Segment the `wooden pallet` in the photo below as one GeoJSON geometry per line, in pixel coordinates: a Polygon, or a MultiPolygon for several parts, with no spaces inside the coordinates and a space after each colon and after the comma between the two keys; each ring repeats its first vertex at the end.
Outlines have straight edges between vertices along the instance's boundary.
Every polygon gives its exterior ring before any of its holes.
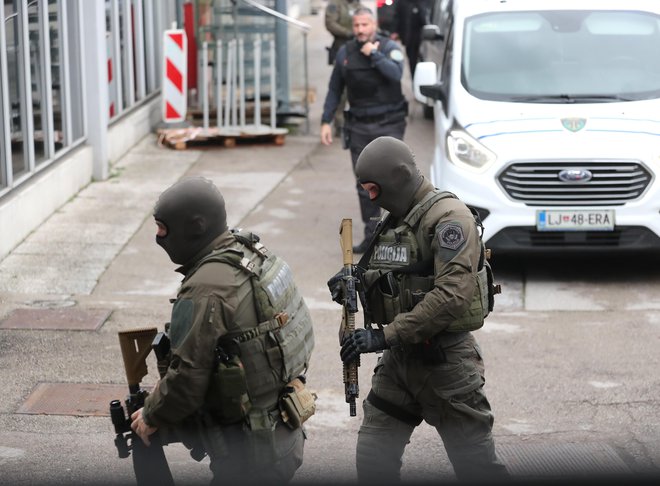
{"type": "Polygon", "coordinates": [[[163,129],[158,129],[158,144],[178,150],[182,150],[192,146],[200,146],[204,145],[219,146],[227,148],[235,147],[239,143],[271,143],[275,145],[283,145],[288,130],[283,128],[273,128],[265,126],[246,125],[245,127],[224,128],[220,127],[210,127],[206,129],[198,127],[163,129]]]}

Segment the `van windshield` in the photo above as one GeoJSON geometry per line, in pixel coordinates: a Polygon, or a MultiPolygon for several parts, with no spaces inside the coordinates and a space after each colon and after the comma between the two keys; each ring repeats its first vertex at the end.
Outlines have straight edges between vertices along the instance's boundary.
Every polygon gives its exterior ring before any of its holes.
{"type": "Polygon", "coordinates": [[[462,58],[462,83],[467,91],[478,98],[491,100],[548,103],[586,103],[660,98],[660,17],[649,13],[626,11],[572,11],[507,12],[483,14],[466,19],[462,58]]]}

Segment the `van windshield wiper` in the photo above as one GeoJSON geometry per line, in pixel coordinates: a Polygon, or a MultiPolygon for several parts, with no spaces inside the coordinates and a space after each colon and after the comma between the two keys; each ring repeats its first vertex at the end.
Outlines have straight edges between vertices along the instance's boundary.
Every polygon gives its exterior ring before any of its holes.
{"type": "Polygon", "coordinates": [[[631,98],[624,97],[620,95],[588,94],[573,95],[565,94],[559,94],[555,95],[538,95],[516,96],[511,97],[510,100],[516,102],[560,103],[577,103],[600,102],[633,101],[631,98]]]}

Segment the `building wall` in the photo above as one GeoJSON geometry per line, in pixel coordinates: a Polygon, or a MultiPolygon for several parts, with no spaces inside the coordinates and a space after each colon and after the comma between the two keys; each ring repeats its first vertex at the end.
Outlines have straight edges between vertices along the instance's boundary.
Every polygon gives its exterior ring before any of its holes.
{"type": "MultiPolygon", "coordinates": [[[[25,238],[71,198],[92,181],[94,155],[92,147],[88,145],[81,145],[24,184],[17,188],[0,201],[0,261],[25,238]]],[[[109,164],[113,165],[133,146],[151,132],[160,119],[160,97],[156,97],[148,103],[135,110],[114,124],[108,131],[109,164]]]]}
{"type": "Polygon", "coordinates": [[[162,31],[169,28],[176,13],[176,0],[145,0],[130,2],[115,0],[93,0],[57,2],[33,2],[18,0],[0,8],[0,260],[72,197],[93,180],[108,178],[111,167],[161,121],[162,31]]]}

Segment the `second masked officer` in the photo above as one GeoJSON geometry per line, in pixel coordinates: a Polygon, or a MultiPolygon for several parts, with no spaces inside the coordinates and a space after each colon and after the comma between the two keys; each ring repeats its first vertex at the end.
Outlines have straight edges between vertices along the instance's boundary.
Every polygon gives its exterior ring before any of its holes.
{"type": "MultiPolygon", "coordinates": [[[[350,149],[352,162],[354,170],[358,157],[366,145],[380,136],[389,136],[402,140],[405,132],[408,107],[407,102],[402,92],[401,82],[404,65],[404,55],[398,43],[386,37],[377,34],[377,23],[373,13],[369,8],[360,7],[353,13],[353,28],[354,38],[341,47],[337,54],[324,104],[321,129],[321,141],[325,146],[332,143],[332,121],[340,101],[342,91],[346,88],[349,107],[345,114],[343,147],[350,149]]],[[[373,234],[381,212],[380,208],[370,200],[365,190],[356,182],[362,218],[365,227],[364,240],[353,248],[354,253],[364,253],[373,234]]]]}
{"type": "MultiPolygon", "coordinates": [[[[466,205],[452,194],[438,190],[420,173],[411,150],[405,143],[390,137],[381,137],[367,146],[359,157],[355,172],[373,200],[388,212],[373,244],[354,271],[362,287],[366,329],[358,329],[343,341],[340,355],[344,363],[354,362],[362,353],[383,352],[375,367],[369,394],[363,402],[364,414],[357,441],[356,462],[359,483],[379,485],[399,483],[404,451],[415,428],[423,421],[437,429],[458,480],[476,484],[508,480],[508,473],[496,454],[492,431],[494,417],[484,390],[485,368],[480,349],[472,332],[480,328],[491,309],[495,294],[478,222],[466,205]]],[[[343,283],[334,276],[328,283],[334,300],[343,301],[343,283]]]]}

